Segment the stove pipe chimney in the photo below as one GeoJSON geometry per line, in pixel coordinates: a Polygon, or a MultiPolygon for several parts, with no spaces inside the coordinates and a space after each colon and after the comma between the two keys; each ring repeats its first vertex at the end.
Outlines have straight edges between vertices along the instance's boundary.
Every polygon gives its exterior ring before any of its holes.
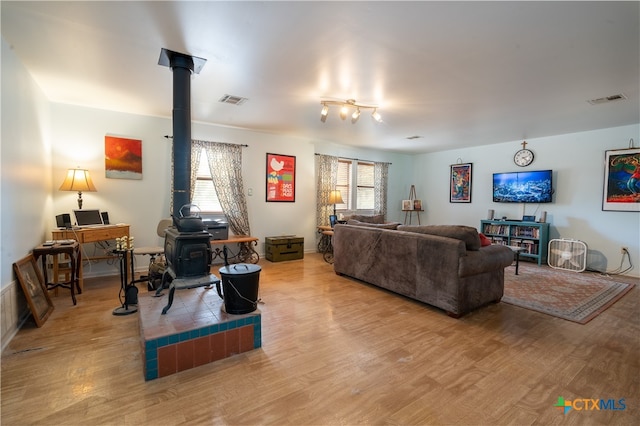
{"type": "Polygon", "coordinates": [[[173,74],[173,108],[172,112],[173,126],[173,195],[172,214],[177,216],[181,207],[190,203],[191,145],[191,121],[190,98],[190,78],[192,72],[199,73],[207,60],[168,50],[163,48],[159,60],[159,65],[171,67],[173,74]]]}

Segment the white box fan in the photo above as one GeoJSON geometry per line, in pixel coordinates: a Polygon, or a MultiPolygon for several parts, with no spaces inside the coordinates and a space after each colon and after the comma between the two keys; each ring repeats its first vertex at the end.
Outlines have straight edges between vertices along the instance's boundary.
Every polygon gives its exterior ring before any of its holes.
{"type": "Polygon", "coordinates": [[[581,272],[586,269],[587,253],[587,246],[583,241],[568,239],[553,239],[549,241],[548,248],[548,265],[553,268],[567,270],[577,272],[581,272]]]}

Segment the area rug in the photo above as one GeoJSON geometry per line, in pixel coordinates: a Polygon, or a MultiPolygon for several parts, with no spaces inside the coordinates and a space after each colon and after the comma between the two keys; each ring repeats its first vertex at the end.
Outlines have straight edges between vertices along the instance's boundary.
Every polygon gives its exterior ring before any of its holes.
{"type": "Polygon", "coordinates": [[[513,305],[532,310],[582,324],[588,322],[611,306],[633,288],[634,284],[621,282],[611,278],[595,273],[585,272],[579,273],[554,269],[545,266],[529,265],[520,263],[519,275],[515,275],[513,268],[505,268],[505,289],[502,301],[513,305]]]}

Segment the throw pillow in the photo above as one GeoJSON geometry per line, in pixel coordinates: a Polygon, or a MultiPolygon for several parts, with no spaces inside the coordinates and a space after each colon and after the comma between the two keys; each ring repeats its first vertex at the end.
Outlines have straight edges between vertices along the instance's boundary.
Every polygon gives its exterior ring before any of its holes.
{"type": "Polygon", "coordinates": [[[488,246],[492,244],[491,240],[482,233],[477,234],[479,235],[482,247],[488,246]]]}
{"type": "Polygon", "coordinates": [[[432,225],[428,226],[414,225],[403,225],[398,227],[398,230],[412,232],[435,235],[458,239],[464,242],[467,250],[474,251],[478,251],[482,245],[476,228],[462,225],[432,225]]]}

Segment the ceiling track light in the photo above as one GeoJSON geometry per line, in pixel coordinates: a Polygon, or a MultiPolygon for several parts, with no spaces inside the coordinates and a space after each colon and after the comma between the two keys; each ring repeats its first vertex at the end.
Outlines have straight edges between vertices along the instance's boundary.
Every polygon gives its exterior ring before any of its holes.
{"type": "Polygon", "coordinates": [[[329,109],[327,105],[325,104],[323,104],[323,107],[321,113],[321,120],[323,123],[327,121],[326,120],[328,113],[329,109]]]}
{"type": "Polygon", "coordinates": [[[345,101],[331,100],[321,100],[322,109],[320,118],[323,123],[326,122],[329,110],[329,106],[336,106],[340,108],[339,115],[342,120],[345,120],[350,110],[354,110],[351,116],[351,122],[355,124],[359,119],[361,113],[361,109],[373,109],[372,116],[373,120],[379,123],[382,122],[381,116],[377,111],[378,105],[365,104],[357,102],[353,99],[349,99],[345,101]]]}
{"type": "Polygon", "coordinates": [[[356,123],[358,120],[360,116],[360,109],[359,107],[353,112],[352,117],[352,123],[356,123]]]}
{"type": "Polygon", "coordinates": [[[345,120],[347,115],[349,111],[348,107],[345,105],[343,105],[340,110],[340,114],[339,114],[341,119],[344,120],[345,120]]]}

